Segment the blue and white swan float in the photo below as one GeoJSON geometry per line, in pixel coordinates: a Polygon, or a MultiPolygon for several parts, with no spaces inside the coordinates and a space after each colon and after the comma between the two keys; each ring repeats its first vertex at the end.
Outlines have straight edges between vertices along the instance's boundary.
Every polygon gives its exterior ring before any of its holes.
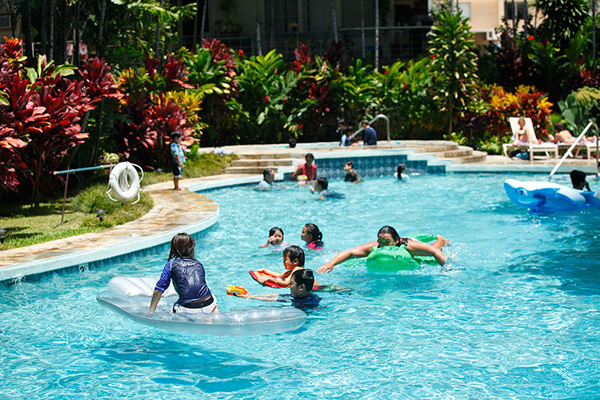
{"type": "Polygon", "coordinates": [[[572,211],[590,207],[600,209],[600,192],[593,192],[574,189],[566,186],[551,182],[537,181],[531,181],[525,182],[512,179],[507,179],[504,183],[504,187],[507,194],[511,201],[518,206],[528,208],[531,212],[546,213],[553,212],[572,211]]]}

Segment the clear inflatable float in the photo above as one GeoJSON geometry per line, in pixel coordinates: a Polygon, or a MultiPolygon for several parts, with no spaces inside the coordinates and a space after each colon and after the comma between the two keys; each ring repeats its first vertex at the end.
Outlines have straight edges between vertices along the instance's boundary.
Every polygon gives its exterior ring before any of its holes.
{"type": "Polygon", "coordinates": [[[106,290],[97,296],[98,303],[103,306],[138,323],[163,329],[179,331],[188,331],[200,334],[209,334],[223,336],[243,336],[273,334],[299,329],[306,321],[307,317],[303,311],[290,306],[274,307],[260,307],[234,311],[205,314],[179,314],[171,313],[172,304],[179,298],[171,285],[165,292],[155,312],[151,313],[148,308],[157,279],[150,277],[116,277],[111,279],[106,290]]]}

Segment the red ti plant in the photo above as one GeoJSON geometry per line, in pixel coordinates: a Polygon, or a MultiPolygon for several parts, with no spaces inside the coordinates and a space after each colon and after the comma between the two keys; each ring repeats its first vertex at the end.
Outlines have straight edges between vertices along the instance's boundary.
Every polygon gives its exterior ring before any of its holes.
{"type": "Polygon", "coordinates": [[[47,115],[44,108],[35,106],[31,97],[35,92],[35,86],[28,88],[28,82],[17,75],[7,78],[4,70],[0,74],[0,85],[7,96],[9,105],[0,107],[0,142],[3,150],[0,156],[0,175],[6,177],[8,184],[2,186],[13,191],[17,191],[16,187],[19,183],[16,173],[15,167],[26,169],[22,153],[28,139],[37,133],[41,132],[46,122],[47,115]]]}
{"type": "Polygon", "coordinates": [[[118,120],[116,124],[116,131],[118,134],[114,138],[117,144],[117,151],[120,156],[125,159],[139,164],[146,169],[151,169],[152,151],[155,138],[151,132],[150,128],[150,124],[146,117],[147,103],[148,97],[135,97],[128,95],[120,109],[121,114],[127,116],[127,118],[118,120]]]}
{"type": "Polygon", "coordinates": [[[129,119],[120,121],[117,127],[119,134],[116,138],[118,146],[118,152],[124,158],[137,163],[147,169],[151,169],[164,166],[169,154],[167,145],[170,141],[170,135],[176,130],[182,133],[182,140],[181,144],[184,149],[193,143],[192,133],[193,132],[186,113],[180,106],[174,104],[172,100],[161,94],[150,98],[135,98],[129,97],[121,109],[122,113],[129,116],[129,119]],[[148,99],[151,104],[146,104],[148,99]]]}
{"type": "Polygon", "coordinates": [[[302,71],[303,67],[307,67],[313,63],[314,59],[312,51],[309,50],[308,46],[303,43],[301,43],[298,48],[294,50],[295,59],[291,65],[291,69],[299,74],[302,71]]]}
{"type": "Polygon", "coordinates": [[[17,173],[17,168],[25,169],[27,165],[23,162],[22,153],[23,149],[29,136],[41,130],[47,116],[44,109],[33,104],[32,96],[36,89],[36,84],[29,88],[28,82],[19,75],[21,63],[24,59],[22,55],[22,40],[12,39],[6,39],[5,45],[0,45],[0,90],[4,95],[4,104],[0,104],[0,189],[17,191],[20,182],[17,173]]]}
{"type": "Polygon", "coordinates": [[[92,58],[85,64],[81,68],[78,72],[84,85],[87,95],[91,100],[94,103],[104,98],[120,98],[123,96],[118,89],[113,77],[110,66],[108,64],[104,59],[92,58]]]}
{"type": "Polygon", "coordinates": [[[324,53],[324,58],[336,71],[340,72],[344,72],[347,70],[348,58],[346,55],[346,48],[344,40],[339,42],[332,42],[329,50],[324,53]]]}
{"type": "MultiPolygon", "coordinates": [[[[78,70],[80,76],[87,94],[93,104],[101,100],[100,107],[96,117],[96,127],[90,156],[89,165],[93,164],[98,151],[102,129],[104,113],[104,105],[105,99],[119,99],[124,96],[120,91],[111,72],[111,68],[104,59],[92,58],[78,70]]],[[[84,116],[83,129],[85,130],[87,126],[88,111],[84,116]]]]}
{"type": "Polygon", "coordinates": [[[171,99],[167,99],[163,93],[152,97],[154,104],[147,110],[146,114],[150,130],[149,134],[155,139],[153,160],[156,160],[158,167],[163,167],[170,158],[169,145],[171,141],[171,134],[176,131],[181,132],[181,139],[180,146],[185,150],[193,144],[193,130],[191,126],[186,112],[179,106],[174,104],[171,99]]]}
{"type": "Polygon", "coordinates": [[[20,168],[25,168],[26,166],[22,161],[20,155],[20,150],[25,146],[25,142],[13,136],[15,130],[5,125],[0,125],[0,189],[5,190],[10,190],[17,192],[18,181],[15,167],[20,168]]]}
{"type": "Polygon", "coordinates": [[[181,57],[177,57],[170,53],[167,57],[167,61],[164,67],[163,73],[167,90],[188,89],[192,89],[194,86],[187,84],[189,71],[181,57]]]}
{"type": "Polygon", "coordinates": [[[237,84],[235,81],[236,76],[237,76],[235,59],[234,56],[228,47],[220,41],[216,39],[207,40],[203,38],[203,47],[211,50],[213,61],[214,63],[218,63],[224,60],[224,64],[221,65],[226,71],[225,75],[231,78],[231,83],[233,91],[237,90],[237,84]]]}
{"type": "Polygon", "coordinates": [[[39,78],[41,86],[38,92],[33,96],[35,105],[39,107],[44,107],[48,116],[41,130],[36,131],[29,135],[29,140],[25,149],[26,162],[30,171],[33,184],[32,202],[34,210],[38,209],[42,190],[48,190],[53,179],[52,171],[57,169],[68,152],[87,139],[88,133],[81,133],[80,116],[94,107],[85,93],[83,82],[72,81],[57,75],[53,78],[49,67],[47,75],[39,78]]]}

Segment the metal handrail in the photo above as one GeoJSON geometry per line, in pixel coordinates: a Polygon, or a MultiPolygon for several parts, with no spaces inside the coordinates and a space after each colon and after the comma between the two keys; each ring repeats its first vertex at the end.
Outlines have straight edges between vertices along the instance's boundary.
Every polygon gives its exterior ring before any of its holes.
{"type": "MultiPolygon", "coordinates": [[[[387,141],[390,142],[390,122],[387,116],[383,114],[378,114],[378,115],[374,117],[370,122],[369,120],[369,125],[370,125],[377,120],[381,118],[382,118],[386,121],[387,135],[387,141]]],[[[355,137],[358,134],[364,130],[365,129],[361,127],[361,128],[354,132],[351,136],[351,138],[355,137]]]]}
{"type": "Polygon", "coordinates": [[[106,168],[111,168],[115,165],[113,164],[105,165],[90,167],[81,168],[75,169],[71,169],[59,171],[53,171],[53,175],[59,175],[66,174],[65,186],[64,191],[63,202],[61,216],[61,225],[64,221],[64,218],[66,202],[67,190],[69,182],[69,177],[70,173],[78,172],[87,171],[106,168]]]}
{"type": "Polygon", "coordinates": [[[569,148],[559,162],[558,162],[549,175],[548,179],[552,178],[552,177],[560,167],[564,161],[568,156],[572,154],[572,150],[579,142],[593,124],[596,128],[596,160],[598,166],[598,156],[599,158],[598,149],[598,127],[594,121],[590,121],[586,127],[569,148]]]}

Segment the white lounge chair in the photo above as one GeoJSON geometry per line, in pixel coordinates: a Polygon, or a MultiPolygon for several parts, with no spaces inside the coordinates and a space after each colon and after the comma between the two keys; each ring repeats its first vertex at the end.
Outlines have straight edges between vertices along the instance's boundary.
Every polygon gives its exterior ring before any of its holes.
{"type": "MultiPolygon", "coordinates": [[[[545,143],[539,144],[520,142],[515,143],[515,132],[520,128],[518,123],[519,117],[510,117],[509,120],[512,132],[512,143],[503,144],[504,155],[508,157],[510,150],[524,150],[529,152],[530,162],[532,162],[537,154],[543,154],[544,157],[549,158],[551,157],[558,158],[558,146],[553,143],[545,143]]],[[[525,128],[529,130],[532,139],[537,140],[533,126],[532,120],[529,118],[525,118],[525,128]]]]}

